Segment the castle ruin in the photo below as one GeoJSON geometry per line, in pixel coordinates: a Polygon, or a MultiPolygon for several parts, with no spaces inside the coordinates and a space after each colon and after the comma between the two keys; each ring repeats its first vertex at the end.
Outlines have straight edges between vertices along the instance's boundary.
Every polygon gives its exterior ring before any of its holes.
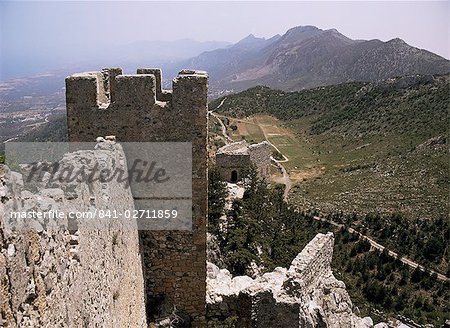
{"type": "MultiPolygon", "coordinates": [[[[76,220],[76,226],[69,223],[69,212],[107,211],[113,207],[120,212],[134,209],[132,194],[123,181],[112,180],[106,183],[96,180],[90,182],[65,179],[39,179],[27,180],[31,176],[22,170],[17,172],[4,165],[0,165],[0,282],[0,327],[10,328],[27,327],[121,327],[148,328],[144,300],[144,282],[138,232],[135,220],[123,220],[119,218],[97,216],[95,220],[76,220]],[[49,216],[45,219],[36,217],[25,220],[15,218],[10,214],[19,212],[28,213],[34,211],[42,214],[50,211],[66,214],[62,216],[49,216]]],[[[112,142],[104,142],[93,149],[67,153],[58,163],[58,173],[82,169],[90,175],[97,165],[111,169],[126,169],[125,155],[120,146],[112,142]]]]}
{"type": "Polygon", "coordinates": [[[249,167],[253,165],[256,169],[259,177],[266,179],[270,178],[270,165],[272,150],[271,145],[266,141],[256,144],[249,144],[245,141],[235,142],[224,146],[219,149],[216,154],[216,164],[221,173],[222,177],[227,181],[234,183],[242,179],[249,167]]]}
{"type": "MultiPolygon", "coordinates": [[[[140,69],[136,75],[122,75],[120,69],[107,69],[100,72],[76,74],[66,79],[66,89],[69,133],[72,141],[98,141],[93,150],[82,150],[65,154],[57,166],[60,174],[73,168],[85,167],[87,176],[99,166],[113,170],[127,170],[127,153],[120,142],[161,141],[187,142],[192,144],[192,230],[139,230],[136,221],[105,217],[98,222],[100,230],[84,224],[74,227],[58,219],[24,221],[13,219],[12,212],[49,211],[133,210],[138,198],[124,181],[90,181],[41,179],[31,186],[23,173],[12,171],[8,166],[0,165],[0,327],[132,327],[145,328],[154,321],[172,327],[172,321],[160,320],[178,314],[184,327],[206,327],[207,322],[218,327],[231,316],[238,327],[291,327],[374,328],[371,318],[360,318],[352,312],[352,304],[344,285],[334,277],[331,268],[334,238],[332,234],[318,234],[293,261],[289,269],[280,268],[253,279],[249,277],[232,277],[228,271],[206,262],[207,174],[207,75],[203,72],[184,70],[174,79],[172,93],[161,89],[161,70],[140,69]],[[25,223],[26,229],[15,229],[17,223],[25,223]],[[111,138],[96,138],[115,134],[118,144],[111,138]]],[[[224,159],[242,158],[242,165],[230,162],[228,168],[240,169],[254,162],[262,176],[268,175],[270,167],[270,143],[253,145],[243,143],[231,144],[220,151],[224,159]]],[[[388,327],[379,323],[376,327],[388,327]]]]}
{"type": "Polygon", "coordinates": [[[253,279],[247,276],[239,276],[233,277],[228,270],[219,268],[212,263],[208,263],[207,295],[208,317],[208,322],[219,324],[225,322],[226,318],[233,317],[237,318],[236,327],[245,328],[290,327],[364,328],[374,327],[370,317],[361,318],[352,312],[353,304],[343,282],[336,279],[331,269],[331,264],[333,253],[334,235],[330,232],[326,234],[318,233],[295,258],[288,269],[280,267],[275,268],[273,272],[266,273],[253,279]]]}
{"type": "Polygon", "coordinates": [[[200,71],[182,70],[173,80],[172,91],[163,90],[161,84],[161,69],[138,69],[137,74],[125,75],[120,68],[109,68],[101,71],[75,74],[66,79],[66,99],[69,140],[73,142],[93,142],[99,136],[114,135],[118,142],[192,142],[192,231],[164,231],[140,230],[139,235],[146,294],[146,310],[149,321],[166,316],[175,311],[186,323],[195,327],[205,327],[206,306],[205,302],[206,288],[207,171],[207,99],[208,77],[206,73],[200,71]]]}

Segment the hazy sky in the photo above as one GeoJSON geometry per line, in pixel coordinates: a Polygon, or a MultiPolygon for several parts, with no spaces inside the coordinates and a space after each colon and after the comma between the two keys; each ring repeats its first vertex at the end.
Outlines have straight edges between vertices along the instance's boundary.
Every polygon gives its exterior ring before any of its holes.
{"type": "Polygon", "coordinates": [[[404,39],[409,44],[432,51],[450,59],[449,32],[450,10],[449,1],[381,2],[354,1],[350,2],[331,1],[295,2],[155,2],[151,1],[123,2],[112,1],[102,2],[74,1],[76,2],[0,1],[0,27],[1,49],[31,53],[63,47],[68,49],[96,47],[103,45],[119,45],[141,40],[174,40],[184,38],[190,38],[201,41],[214,40],[235,42],[251,33],[257,36],[269,37],[277,33],[282,34],[291,27],[301,25],[314,25],[322,29],[335,28],[347,36],[356,39],[380,39],[384,41],[397,37],[404,39]]]}

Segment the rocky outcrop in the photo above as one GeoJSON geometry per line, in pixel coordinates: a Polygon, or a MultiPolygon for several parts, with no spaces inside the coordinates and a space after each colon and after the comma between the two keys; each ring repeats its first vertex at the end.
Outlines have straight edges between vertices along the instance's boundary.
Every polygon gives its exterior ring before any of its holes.
{"type": "MultiPolygon", "coordinates": [[[[133,210],[133,201],[130,190],[117,181],[87,183],[82,181],[62,182],[53,180],[52,184],[45,180],[30,191],[21,174],[13,172],[7,166],[0,166],[0,327],[145,327],[144,287],[137,229],[132,221],[126,222],[112,218],[98,218],[93,222],[68,222],[66,218],[17,222],[9,216],[12,211],[31,212],[47,212],[52,210],[67,214],[71,211],[107,210],[113,207],[118,211],[133,210]]],[[[113,143],[104,142],[95,150],[80,151],[65,155],[60,164],[61,171],[70,164],[77,168],[89,162],[89,169],[97,164],[105,168],[127,168],[121,148],[113,143]]]]}
{"type": "Polygon", "coordinates": [[[224,266],[218,240],[216,236],[210,233],[207,233],[207,260],[208,262],[213,263],[218,266],[224,266]]]}
{"type": "Polygon", "coordinates": [[[372,320],[368,318],[360,318],[352,312],[352,303],[343,283],[334,277],[330,266],[333,252],[334,238],[332,233],[325,234],[318,234],[298,255],[293,261],[289,269],[278,268],[255,279],[246,276],[232,277],[228,270],[221,269],[208,262],[207,291],[208,320],[211,324],[224,321],[228,317],[236,317],[238,327],[299,327],[360,328],[373,326],[372,320]]]}
{"type": "Polygon", "coordinates": [[[420,150],[427,149],[436,149],[441,148],[439,147],[445,148],[447,141],[445,136],[440,135],[429,139],[423,143],[417,146],[416,149],[420,150]]]}

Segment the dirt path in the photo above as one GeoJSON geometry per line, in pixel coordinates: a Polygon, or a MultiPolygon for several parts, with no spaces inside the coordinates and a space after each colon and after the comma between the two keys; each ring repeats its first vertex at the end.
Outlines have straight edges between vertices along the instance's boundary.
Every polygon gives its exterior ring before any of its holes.
{"type": "MultiPolygon", "coordinates": [[[[282,171],[283,177],[282,183],[285,184],[285,190],[283,194],[283,199],[287,201],[289,192],[292,184],[289,175],[284,167],[281,163],[289,161],[289,159],[283,154],[282,154],[276,146],[268,140],[267,134],[263,127],[263,125],[250,122],[250,124],[254,124],[259,126],[262,131],[267,142],[269,142],[272,146],[275,149],[285,158],[281,161],[274,159],[272,156],[271,159],[278,168],[282,171]]],[[[389,256],[396,258],[398,258],[398,254],[395,252],[389,250],[371,238],[359,232],[354,229],[350,227],[346,229],[351,233],[359,234],[360,238],[367,240],[373,248],[377,249],[382,252],[385,248],[387,251],[389,256]]],[[[419,267],[420,270],[425,271],[426,269],[425,267],[405,257],[401,257],[400,260],[403,263],[414,269],[419,267]]],[[[218,120],[222,127],[222,131],[223,135],[228,142],[233,142],[233,140],[227,135],[226,128],[222,121],[218,115],[212,112],[209,113],[213,116],[218,120]]],[[[344,225],[336,223],[336,222],[315,216],[313,218],[316,220],[326,222],[340,228],[344,227],[344,225]]],[[[449,281],[450,279],[444,275],[433,270],[428,270],[431,274],[435,273],[438,279],[442,281],[449,281]]],[[[226,98],[224,98],[217,108],[223,105],[226,98]]],[[[236,119],[237,121],[241,121],[248,124],[248,121],[240,120],[236,119]]]]}
{"type": "Polygon", "coordinates": [[[286,203],[288,201],[288,197],[290,189],[291,189],[292,183],[288,173],[284,166],[280,163],[284,163],[289,161],[289,160],[279,149],[276,145],[275,145],[269,140],[268,135],[264,128],[265,127],[261,124],[257,124],[263,133],[265,139],[277,152],[283,156],[283,160],[278,160],[274,158],[271,155],[271,159],[275,164],[281,171],[283,175],[283,179],[282,179],[284,186],[285,184],[285,189],[283,195],[283,199],[286,203]]]}
{"type": "MultiPolygon", "coordinates": [[[[264,130],[263,125],[243,120],[233,118],[233,120],[247,124],[253,124],[259,126],[259,127],[263,133],[265,139],[277,152],[283,156],[283,160],[277,160],[271,156],[271,160],[274,164],[276,166],[281,170],[283,176],[282,180],[282,184],[286,186],[283,194],[283,198],[287,203],[288,199],[288,195],[292,185],[292,183],[288,173],[284,166],[281,164],[290,161],[268,138],[267,132],[264,130]]],[[[219,122],[222,128],[222,133],[225,139],[227,144],[234,141],[227,133],[226,128],[224,124],[221,119],[221,117],[228,118],[223,115],[219,115],[211,111],[210,110],[210,114],[216,118],[219,122]]],[[[218,106],[217,108],[221,107],[226,99],[225,97],[218,106]]]]}
{"type": "Polygon", "coordinates": [[[283,165],[280,164],[280,162],[271,157],[271,159],[274,163],[281,171],[283,175],[281,182],[281,183],[285,185],[285,189],[283,195],[283,199],[286,203],[288,199],[288,195],[292,184],[289,176],[286,170],[283,165]]]}
{"type": "MultiPolygon", "coordinates": [[[[216,118],[221,126],[222,134],[225,140],[225,143],[228,144],[232,142],[233,142],[233,140],[227,133],[227,132],[226,128],[224,124],[218,115],[211,111],[209,111],[210,115],[211,115],[216,118]]],[[[218,107],[219,108],[223,103],[224,99],[218,107]]]]}
{"type": "MultiPolygon", "coordinates": [[[[371,238],[361,233],[350,227],[346,229],[351,233],[358,234],[360,238],[367,240],[373,248],[377,249],[382,252],[385,248],[387,251],[389,256],[396,258],[398,258],[398,253],[391,251],[371,238]]],[[[414,269],[418,267],[420,270],[425,271],[426,269],[425,267],[407,258],[402,256],[400,259],[401,262],[409,266],[414,269]]],[[[344,225],[337,223],[333,221],[318,217],[317,216],[312,217],[316,220],[329,223],[339,228],[343,228],[344,225]]],[[[431,274],[435,273],[438,280],[445,281],[449,281],[450,279],[444,275],[433,270],[428,270],[431,274]]]]}

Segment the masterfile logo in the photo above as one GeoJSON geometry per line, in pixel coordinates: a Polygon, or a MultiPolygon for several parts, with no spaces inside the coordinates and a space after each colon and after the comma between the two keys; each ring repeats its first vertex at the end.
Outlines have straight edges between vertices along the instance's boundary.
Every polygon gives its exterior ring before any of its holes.
{"type": "Polygon", "coordinates": [[[17,229],[32,229],[36,227],[45,227],[50,223],[54,226],[75,229],[81,226],[98,229],[109,227],[112,222],[119,223],[125,228],[135,228],[141,230],[190,230],[192,226],[192,144],[185,142],[167,142],[152,143],[146,142],[118,143],[100,138],[98,143],[19,143],[12,142],[6,144],[6,164],[21,175],[24,191],[31,192],[37,200],[41,191],[61,190],[60,202],[53,204],[55,208],[50,207],[46,208],[33,207],[16,209],[8,215],[6,224],[17,229]],[[128,207],[116,206],[119,202],[104,203],[100,197],[109,197],[107,193],[115,193],[132,196],[133,200],[128,207]],[[86,192],[91,200],[87,209],[81,198],[86,196],[86,192]]]}

